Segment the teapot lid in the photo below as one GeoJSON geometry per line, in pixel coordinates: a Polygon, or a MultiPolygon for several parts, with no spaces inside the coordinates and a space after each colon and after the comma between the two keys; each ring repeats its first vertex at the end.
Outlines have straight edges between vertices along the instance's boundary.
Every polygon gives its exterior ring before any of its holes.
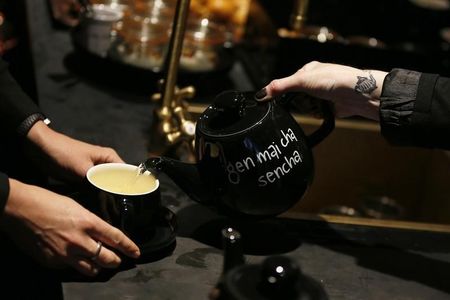
{"type": "Polygon", "coordinates": [[[303,274],[298,264],[292,259],[286,256],[276,255],[268,257],[260,264],[245,264],[241,244],[241,236],[239,232],[232,228],[227,228],[222,230],[222,238],[224,250],[224,258],[223,273],[218,285],[218,289],[211,292],[211,299],[236,300],[276,300],[280,299],[287,300],[327,300],[328,296],[320,283],[307,275],[303,274]]]}
{"type": "Polygon", "coordinates": [[[198,120],[198,129],[206,135],[219,137],[239,134],[251,128],[256,125],[265,118],[273,104],[270,102],[259,102],[254,99],[254,92],[240,92],[231,90],[223,92],[215,97],[214,101],[203,113],[198,120]]]}
{"type": "Polygon", "coordinates": [[[296,300],[300,299],[305,300],[324,300],[329,299],[321,284],[312,278],[302,273],[299,266],[291,259],[285,256],[278,255],[266,258],[261,265],[252,264],[250,265],[242,265],[227,272],[223,282],[224,295],[226,300],[267,300],[274,299],[296,300]]]}
{"type": "Polygon", "coordinates": [[[298,300],[327,300],[328,296],[321,284],[312,278],[303,274],[298,266],[294,261],[287,257],[279,255],[269,257],[263,261],[262,265],[243,265],[234,269],[227,273],[222,284],[224,295],[224,299],[231,300],[269,300],[273,299],[298,300]]]}

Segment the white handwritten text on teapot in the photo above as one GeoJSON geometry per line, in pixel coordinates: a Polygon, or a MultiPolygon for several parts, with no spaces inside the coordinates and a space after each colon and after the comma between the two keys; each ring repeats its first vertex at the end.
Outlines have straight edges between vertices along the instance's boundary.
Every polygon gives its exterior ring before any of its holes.
{"type": "Polygon", "coordinates": [[[292,156],[288,158],[289,157],[284,156],[284,162],[279,166],[272,171],[267,172],[263,175],[258,178],[258,186],[263,187],[270,183],[272,183],[279,179],[283,176],[290,172],[291,169],[298,164],[302,162],[302,159],[299,152],[295,150],[292,155],[292,156]]]}
{"type": "Polygon", "coordinates": [[[280,129],[281,138],[278,145],[274,141],[265,149],[256,153],[256,157],[245,157],[244,159],[234,162],[228,162],[227,167],[228,179],[231,184],[239,184],[241,178],[241,174],[251,169],[256,167],[257,164],[261,165],[267,162],[276,161],[282,159],[283,161],[280,166],[271,171],[266,172],[265,174],[258,177],[258,185],[262,187],[274,182],[278,179],[290,172],[290,170],[298,164],[302,162],[302,157],[298,150],[295,150],[290,156],[283,155],[282,149],[287,147],[292,142],[299,142],[292,129],[288,128],[286,132],[280,129]]]}

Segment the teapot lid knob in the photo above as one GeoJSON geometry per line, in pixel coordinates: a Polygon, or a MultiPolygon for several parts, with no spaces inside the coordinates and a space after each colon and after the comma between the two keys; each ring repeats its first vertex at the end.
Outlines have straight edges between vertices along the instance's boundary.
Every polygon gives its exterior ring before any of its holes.
{"type": "Polygon", "coordinates": [[[261,288],[269,294],[280,295],[296,293],[296,288],[295,288],[299,281],[301,273],[300,267],[292,260],[287,257],[283,256],[271,256],[264,260],[261,267],[261,288]]]}
{"type": "Polygon", "coordinates": [[[254,98],[252,92],[242,92],[231,90],[225,91],[216,96],[213,102],[201,115],[198,119],[197,124],[199,131],[209,136],[226,136],[240,133],[261,122],[268,113],[271,106],[272,106],[271,102],[257,102],[254,98]]]}
{"type": "Polygon", "coordinates": [[[231,269],[240,265],[244,264],[244,258],[241,241],[241,234],[236,230],[230,227],[229,227],[222,230],[222,239],[224,254],[223,271],[223,275],[231,269]]]}
{"type": "Polygon", "coordinates": [[[216,96],[215,99],[214,104],[218,107],[225,109],[236,109],[241,116],[244,112],[243,111],[245,108],[245,104],[246,98],[243,93],[238,91],[231,90],[229,91],[225,91],[216,96]]]}
{"type": "Polygon", "coordinates": [[[287,257],[280,256],[268,257],[262,264],[246,264],[233,268],[224,274],[220,286],[220,299],[231,300],[276,300],[280,299],[287,300],[328,300],[328,296],[321,284],[317,281],[301,272],[300,268],[295,261],[287,257]]]}

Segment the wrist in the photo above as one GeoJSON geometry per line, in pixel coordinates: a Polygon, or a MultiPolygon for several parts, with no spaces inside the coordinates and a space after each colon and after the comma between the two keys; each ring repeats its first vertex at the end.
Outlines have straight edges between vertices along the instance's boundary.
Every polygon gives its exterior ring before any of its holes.
{"type": "Polygon", "coordinates": [[[9,217],[18,217],[19,213],[21,210],[21,205],[20,200],[23,199],[23,194],[26,193],[27,186],[21,182],[11,178],[9,178],[9,192],[5,207],[4,208],[4,217],[8,218],[9,217]]]}
{"type": "Polygon", "coordinates": [[[373,76],[375,79],[377,87],[371,95],[373,100],[380,100],[384,82],[385,77],[387,76],[388,72],[373,70],[371,72],[373,76]]]}
{"type": "Polygon", "coordinates": [[[356,93],[360,95],[360,99],[358,100],[358,104],[355,108],[357,111],[357,115],[359,115],[369,119],[379,121],[379,112],[380,100],[384,82],[384,80],[388,73],[383,71],[373,70],[361,70],[357,72],[355,82],[354,88],[353,88],[356,93]]]}
{"type": "Polygon", "coordinates": [[[40,121],[35,122],[28,132],[26,136],[26,139],[33,144],[43,150],[45,150],[45,145],[50,141],[54,139],[53,133],[54,134],[55,132],[42,120],[38,120],[40,121]]]}
{"type": "Polygon", "coordinates": [[[353,88],[355,92],[363,96],[368,99],[375,100],[379,100],[381,95],[384,79],[388,73],[386,72],[375,70],[360,70],[355,74],[356,76],[353,88]]]}

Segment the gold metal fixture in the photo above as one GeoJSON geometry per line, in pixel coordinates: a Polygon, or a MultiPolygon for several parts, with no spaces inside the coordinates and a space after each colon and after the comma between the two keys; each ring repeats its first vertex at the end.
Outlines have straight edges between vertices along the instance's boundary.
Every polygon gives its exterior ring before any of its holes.
{"type": "Polygon", "coordinates": [[[300,31],[307,19],[307,15],[309,4],[309,0],[296,0],[294,5],[294,9],[291,15],[290,20],[290,25],[292,30],[300,31]]]}
{"type": "Polygon", "coordinates": [[[292,12],[290,16],[290,28],[280,28],[278,31],[278,35],[282,38],[305,38],[305,25],[307,18],[307,14],[309,6],[309,0],[295,0],[292,12]]]}
{"type": "Polygon", "coordinates": [[[194,155],[193,146],[195,130],[195,124],[188,110],[188,103],[184,100],[193,98],[195,94],[195,88],[192,86],[182,88],[178,88],[176,84],[181,54],[186,27],[190,4],[190,0],[178,0],[177,3],[167,55],[164,66],[164,79],[160,81],[161,93],[155,94],[151,97],[153,101],[161,101],[161,107],[155,109],[150,142],[150,151],[152,155],[160,155],[175,156],[180,159],[189,161],[193,160],[194,155]]]}
{"type": "Polygon", "coordinates": [[[309,5],[309,0],[295,0],[295,1],[292,13],[290,17],[290,28],[281,28],[277,31],[280,38],[289,39],[305,39],[303,38],[314,40],[318,42],[323,43],[333,40],[340,40],[341,38],[337,33],[325,26],[320,26],[310,25],[306,24],[309,5]]]}

